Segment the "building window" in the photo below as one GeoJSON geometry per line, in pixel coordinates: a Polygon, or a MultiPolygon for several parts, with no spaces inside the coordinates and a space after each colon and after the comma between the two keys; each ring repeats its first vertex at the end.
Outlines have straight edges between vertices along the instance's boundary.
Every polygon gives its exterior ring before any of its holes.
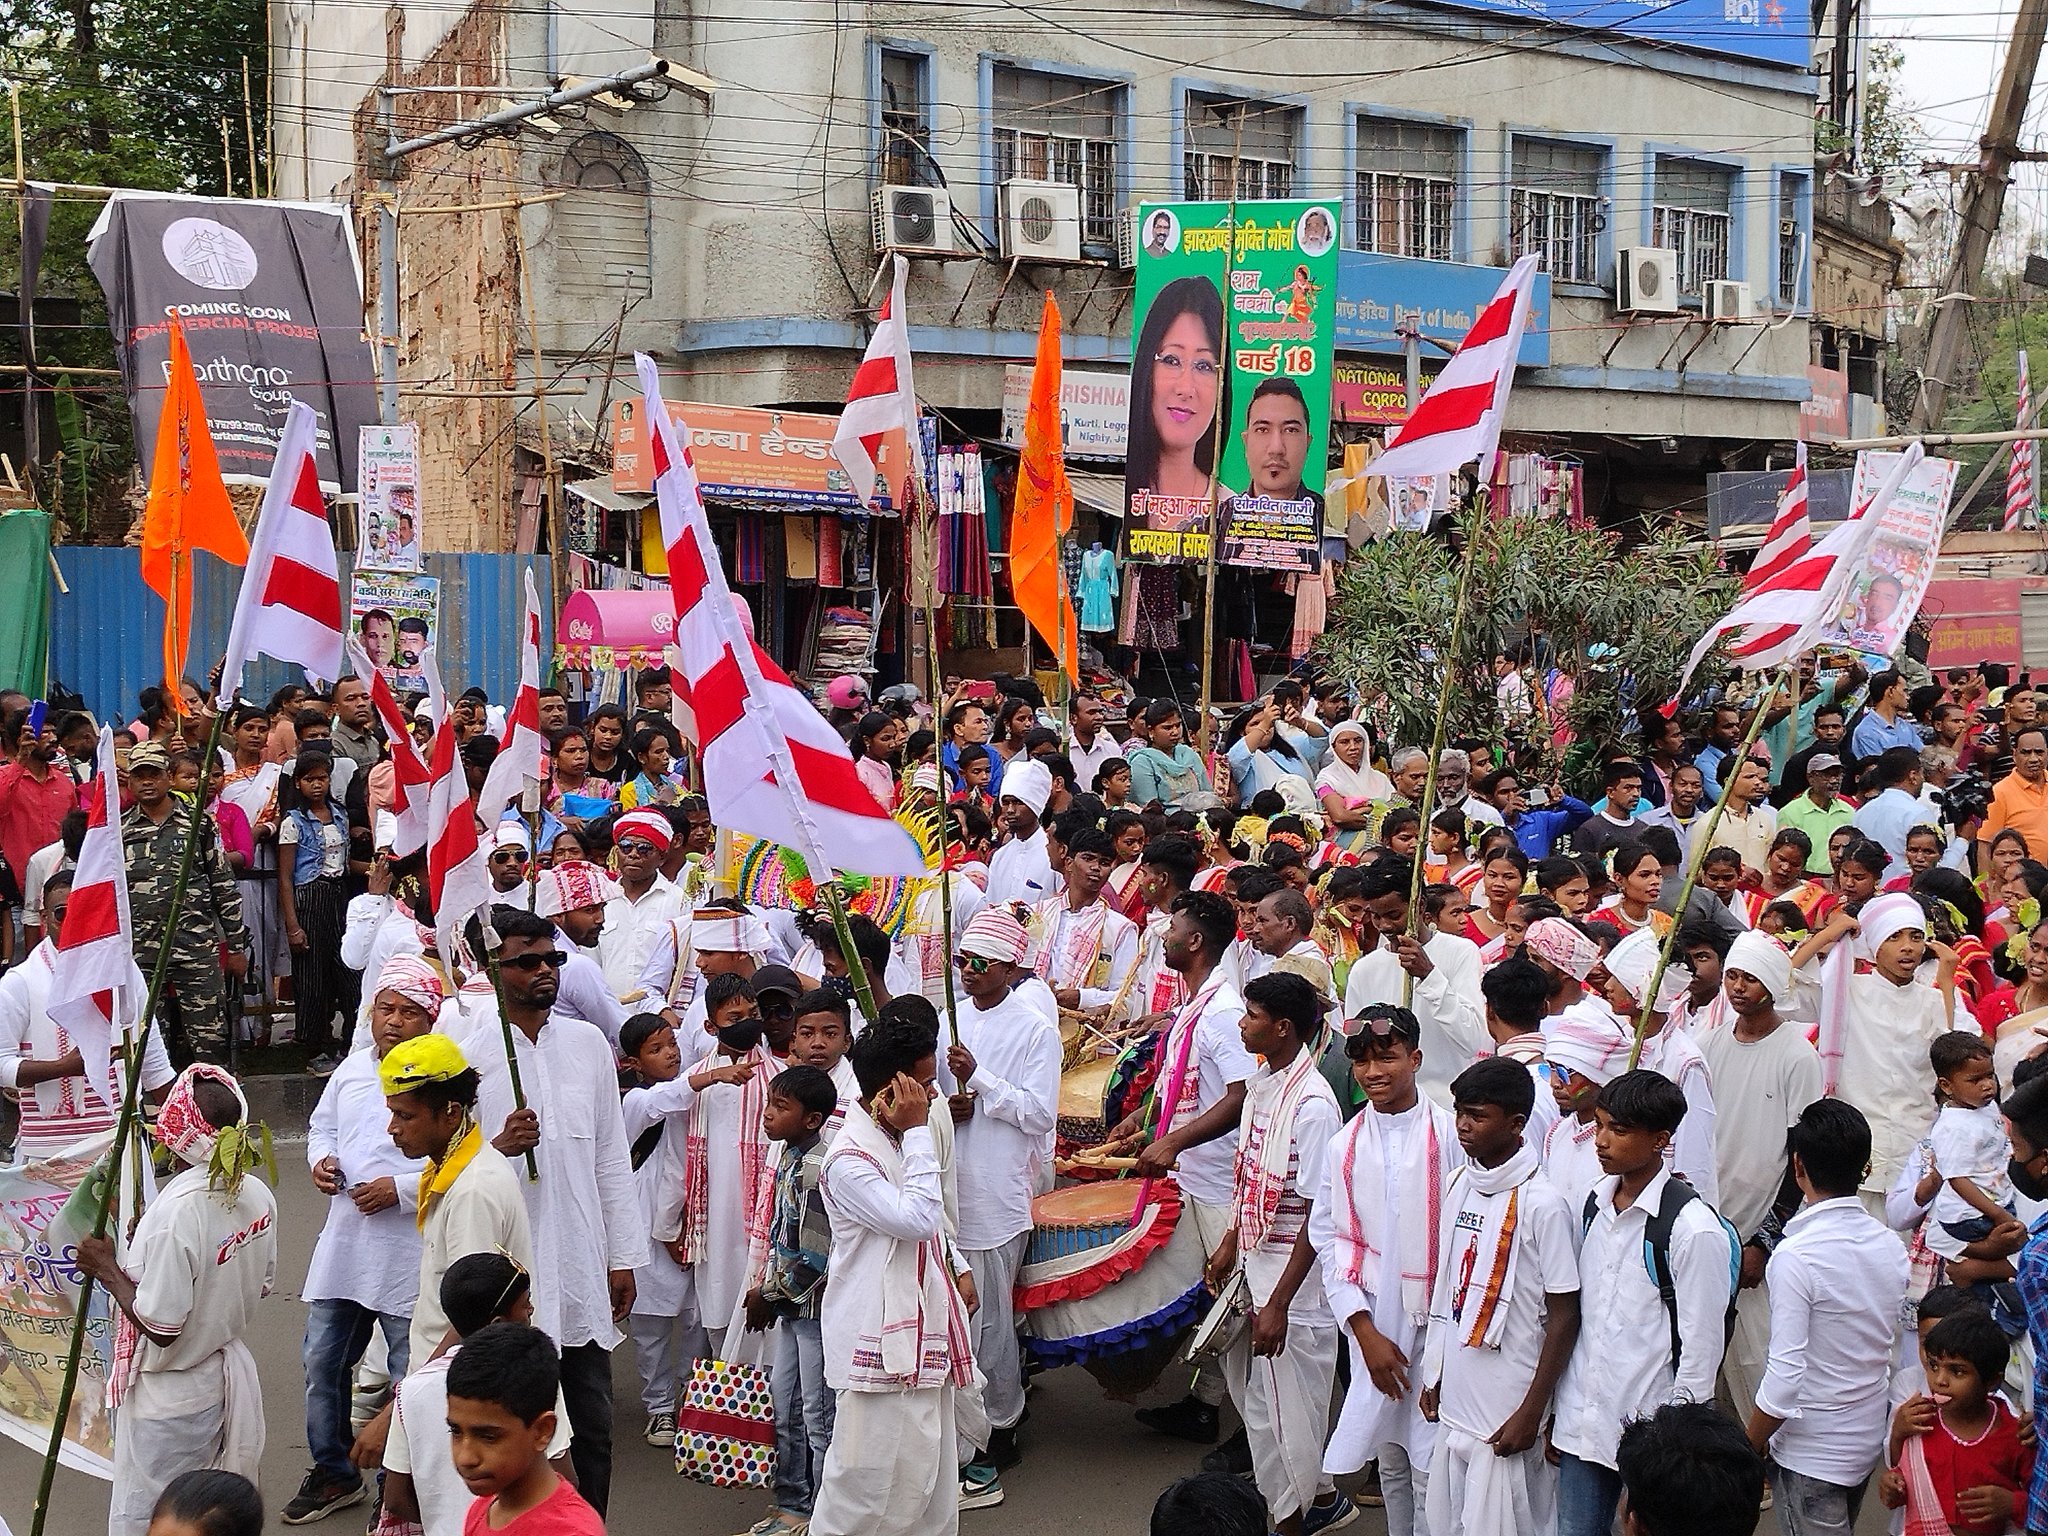
{"type": "Polygon", "coordinates": [[[1187,99],[1184,195],[1188,201],[1213,201],[1285,199],[1292,195],[1301,114],[1295,109],[1266,103],[1190,94],[1187,99]]]}
{"type": "Polygon", "coordinates": [[[920,54],[884,48],[880,55],[880,173],[884,184],[921,186],[932,184],[927,82],[928,60],[920,54]]]}
{"type": "Polygon", "coordinates": [[[1597,281],[1599,236],[1605,224],[1601,208],[1601,184],[1608,152],[1603,148],[1519,137],[1513,142],[1509,207],[1511,250],[1515,256],[1538,253],[1542,269],[1556,281],[1589,284],[1597,281]]]}
{"type": "Polygon", "coordinates": [[[554,204],[554,232],[558,282],[564,290],[582,296],[608,297],[614,303],[622,291],[641,298],[651,291],[650,183],[643,159],[628,143],[609,132],[591,131],[571,142],[555,168],[554,184],[567,193],[554,204]]]}
{"type": "Polygon", "coordinates": [[[1729,274],[1734,173],[1730,168],[1694,160],[1659,156],[1656,162],[1652,207],[1652,245],[1676,251],[1680,291],[1699,295],[1709,282],[1724,280],[1729,274]]]}
{"type": "Polygon", "coordinates": [[[1118,185],[1118,134],[1123,101],[1122,86],[1008,67],[994,69],[992,98],[994,167],[997,185],[1014,178],[1063,182],[1082,189],[1082,239],[1088,244],[1108,244],[1114,241],[1118,185]]]}
{"type": "Polygon", "coordinates": [[[1446,262],[1455,256],[1454,222],[1464,135],[1457,129],[1393,120],[1360,118],[1354,129],[1357,216],[1356,244],[1361,250],[1446,262]]]}
{"type": "Polygon", "coordinates": [[[1797,310],[1800,300],[1806,243],[1803,237],[1799,205],[1804,180],[1797,176],[1788,175],[1779,177],[1776,304],[1787,311],[1797,310]]]}

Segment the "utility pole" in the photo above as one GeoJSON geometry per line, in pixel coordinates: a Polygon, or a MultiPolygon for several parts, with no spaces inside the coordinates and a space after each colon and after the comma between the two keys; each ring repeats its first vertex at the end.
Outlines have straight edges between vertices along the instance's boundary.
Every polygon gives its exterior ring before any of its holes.
{"type": "Polygon", "coordinates": [[[2013,164],[2019,156],[2018,138],[2031,94],[2044,41],[2048,36],[2048,0],[2021,0],[1981,149],[1980,165],[1968,180],[1961,207],[1962,226],[1931,331],[1909,430],[1916,434],[1939,422],[1962,344],[1967,307],[1981,279],[1989,246],[1999,224],[2013,164]]]}

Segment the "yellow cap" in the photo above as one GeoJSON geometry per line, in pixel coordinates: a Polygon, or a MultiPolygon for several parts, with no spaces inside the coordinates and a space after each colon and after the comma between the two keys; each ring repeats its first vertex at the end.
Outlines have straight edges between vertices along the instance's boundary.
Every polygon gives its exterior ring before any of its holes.
{"type": "Polygon", "coordinates": [[[470,1068],[460,1048],[450,1037],[437,1033],[428,1033],[397,1044],[383,1057],[379,1065],[379,1075],[383,1091],[388,1094],[407,1092],[424,1085],[450,1081],[470,1068]]]}

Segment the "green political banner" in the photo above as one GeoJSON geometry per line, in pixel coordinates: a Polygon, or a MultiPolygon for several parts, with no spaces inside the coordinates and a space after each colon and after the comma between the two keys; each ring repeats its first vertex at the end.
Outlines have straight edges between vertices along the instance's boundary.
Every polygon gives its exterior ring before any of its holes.
{"type": "Polygon", "coordinates": [[[1168,562],[1207,559],[1211,504],[1218,499],[1219,558],[1228,563],[1282,570],[1314,570],[1318,559],[1329,435],[1340,212],[1335,201],[1152,203],[1140,208],[1126,478],[1126,555],[1135,561],[1168,562]]]}

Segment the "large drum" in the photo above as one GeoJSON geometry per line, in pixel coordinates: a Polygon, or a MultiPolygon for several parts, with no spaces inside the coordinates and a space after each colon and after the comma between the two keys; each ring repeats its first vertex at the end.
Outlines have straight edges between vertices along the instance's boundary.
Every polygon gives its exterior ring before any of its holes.
{"type": "Polygon", "coordinates": [[[1105,1119],[1105,1097],[1118,1063],[1116,1056],[1086,1056],[1062,1073],[1057,1104],[1056,1156],[1065,1157],[1078,1150],[1099,1145],[1104,1141],[1111,1122],[1105,1119]]]}
{"type": "Polygon", "coordinates": [[[1142,1185],[1136,1181],[1097,1182],[1055,1190],[1033,1200],[1033,1230],[1017,1280],[1015,1299],[1027,1347],[1045,1365],[1083,1364],[1116,1396],[1134,1396],[1151,1386],[1171,1359],[1181,1337],[1198,1320],[1208,1296],[1201,1280],[1205,1254],[1192,1217],[1184,1216],[1182,1196],[1173,1179],[1152,1182],[1142,1208],[1133,1212],[1142,1185]]]}

